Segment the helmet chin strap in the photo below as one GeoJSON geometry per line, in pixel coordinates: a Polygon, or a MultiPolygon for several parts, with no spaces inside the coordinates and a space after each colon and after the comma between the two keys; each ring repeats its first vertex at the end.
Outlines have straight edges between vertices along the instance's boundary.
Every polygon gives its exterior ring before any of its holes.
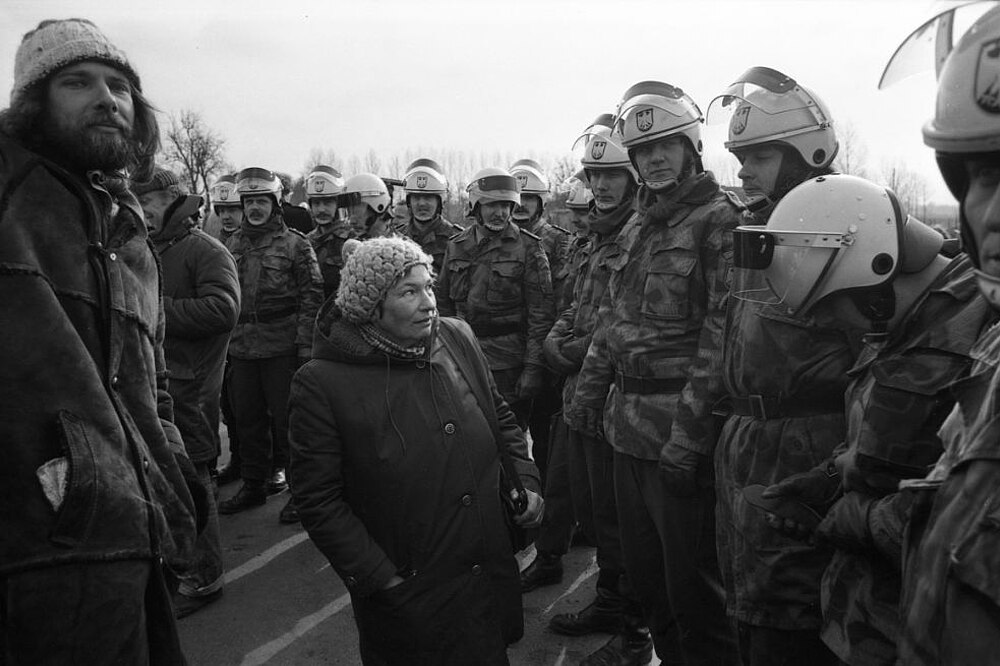
{"type": "Polygon", "coordinates": [[[649,190],[657,194],[662,194],[667,193],[673,190],[678,186],[679,182],[676,178],[672,178],[662,181],[657,181],[645,180],[644,183],[649,190]]]}

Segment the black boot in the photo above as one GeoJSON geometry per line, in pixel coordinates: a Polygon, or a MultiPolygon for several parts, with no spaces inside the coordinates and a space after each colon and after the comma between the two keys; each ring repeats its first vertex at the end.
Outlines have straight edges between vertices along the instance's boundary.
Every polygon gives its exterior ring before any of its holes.
{"type": "Polygon", "coordinates": [[[651,661],[653,653],[653,645],[648,630],[644,628],[627,628],[610,640],[603,646],[580,662],[580,666],[646,666],[651,661]]]}
{"type": "Polygon", "coordinates": [[[549,628],[556,633],[571,636],[579,636],[601,632],[615,634],[621,632],[623,627],[622,616],[622,601],[619,595],[605,588],[597,587],[597,597],[579,613],[566,613],[557,615],[550,620],[549,628]]]}
{"type": "Polygon", "coordinates": [[[290,496],[286,504],[279,513],[279,522],[283,524],[292,524],[300,522],[299,513],[293,498],[290,496]]]}
{"type": "Polygon", "coordinates": [[[531,564],[520,573],[521,591],[525,593],[543,586],[561,583],[563,576],[563,567],[560,555],[552,555],[539,552],[531,564]]]}
{"type": "Polygon", "coordinates": [[[217,477],[217,482],[220,487],[236,481],[241,479],[241,472],[240,465],[230,461],[228,464],[218,470],[217,477]]]}
{"type": "Polygon", "coordinates": [[[288,485],[287,484],[285,468],[281,467],[278,467],[273,470],[271,475],[267,482],[266,488],[268,494],[275,494],[287,489],[288,485]]]}
{"type": "Polygon", "coordinates": [[[229,499],[219,503],[217,511],[221,514],[235,514],[251,508],[265,504],[267,497],[263,482],[244,481],[243,485],[235,495],[229,499]]]}

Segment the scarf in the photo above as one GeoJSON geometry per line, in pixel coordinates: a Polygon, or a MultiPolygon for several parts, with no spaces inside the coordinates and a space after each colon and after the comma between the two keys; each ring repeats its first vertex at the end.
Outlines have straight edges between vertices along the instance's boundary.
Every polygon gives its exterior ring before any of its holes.
{"type": "Polygon", "coordinates": [[[357,325],[364,340],[375,349],[395,358],[413,360],[424,357],[426,353],[426,345],[422,344],[411,347],[403,347],[375,325],[369,322],[357,325]]]}

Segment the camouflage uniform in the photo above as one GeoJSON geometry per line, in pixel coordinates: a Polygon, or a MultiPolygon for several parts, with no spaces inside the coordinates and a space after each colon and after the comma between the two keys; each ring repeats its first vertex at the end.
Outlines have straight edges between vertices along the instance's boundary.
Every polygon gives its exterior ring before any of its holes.
{"type": "Polygon", "coordinates": [[[488,233],[477,223],[452,238],[446,252],[438,289],[438,308],[441,316],[458,316],[466,320],[476,334],[487,357],[501,393],[509,403],[517,402],[516,385],[522,371],[541,373],[544,367],[542,344],[554,321],[553,294],[548,263],[537,237],[521,230],[511,222],[498,234],[488,233]]]}
{"type": "Polygon", "coordinates": [[[555,310],[557,317],[570,305],[570,301],[565,299],[566,291],[566,282],[573,282],[569,277],[569,268],[568,257],[572,235],[567,230],[552,224],[546,219],[540,216],[532,224],[521,227],[539,238],[549,263],[552,284],[555,303],[555,310]]]}
{"type": "Polygon", "coordinates": [[[335,221],[330,223],[318,225],[306,235],[315,252],[323,282],[324,297],[329,298],[336,294],[340,281],[340,272],[344,263],[342,248],[346,240],[354,237],[353,231],[348,223],[340,221],[335,221]]]}
{"type": "MultiPolygon", "coordinates": [[[[720,434],[715,463],[717,494],[717,542],[721,570],[727,594],[727,612],[740,623],[789,631],[818,630],[821,623],[819,591],[821,576],[829,561],[832,550],[789,537],[767,525],[764,512],[746,503],[742,490],[754,484],[771,485],[791,475],[807,471],[828,460],[845,436],[844,396],[861,334],[819,325],[814,320],[786,316],[767,306],[731,297],[729,304],[721,374],[731,405],[720,434]]],[[[757,222],[747,215],[746,222],[757,222]]]]}
{"type": "Polygon", "coordinates": [[[607,261],[611,276],[599,313],[600,320],[582,368],[567,419],[575,428],[579,412],[604,407],[603,427],[615,452],[614,477],[625,566],[641,602],[660,660],[696,663],[734,663],[736,645],[724,612],[714,548],[713,493],[710,465],[701,470],[700,487],[691,495],[679,495],[665,484],[658,465],[662,448],[678,447],[711,456],[715,443],[709,395],[718,378],[707,374],[720,351],[732,250],[731,230],[739,223],[738,206],[722,192],[709,172],[686,178],[673,192],[656,197],[641,189],[639,213],[624,226],[617,239],[618,253],[607,261]]]}
{"type": "Polygon", "coordinates": [[[429,255],[433,258],[433,266],[435,274],[440,276],[449,239],[464,229],[460,225],[451,223],[439,214],[432,220],[424,224],[416,221],[411,216],[408,223],[400,226],[398,230],[402,235],[415,241],[429,255]]]}
{"type": "Polygon", "coordinates": [[[297,357],[308,356],[311,350],[314,321],[323,297],[323,284],[314,250],[303,233],[287,228],[278,214],[256,228],[246,221],[227,241],[227,247],[236,259],[241,291],[242,310],[230,341],[229,352],[232,367],[229,389],[237,427],[244,480],[262,483],[270,474],[272,465],[285,468],[287,461],[287,401],[292,375],[297,367],[297,357]],[[272,450],[272,429],[276,439],[272,450]]]}
{"type": "Polygon", "coordinates": [[[908,497],[897,493],[898,481],[922,476],[939,457],[943,448],[936,432],[954,403],[947,387],[968,373],[971,366],[970,350],[990,311],[978,291],[970,260],[963,255],[951,263],[893,330],[885,344],[867,344],[850,374],[854,379],[847,392],[847,466],[843,471],[843,485],[847,497],[839,502],[850,507],[859,507],[857,533],[871,536],[851,549],[838,547],[823,577],[823,640],[841,659],[854,666],[895,664],[899,624],[902,536],[908,497]]]}
{"type": "Polygon", "coordinates": [[[912,496],[913,505],[905,537],[901,633],[898,645],[900,664],[919,666],[930,665],[967,666],[996,663],[1000,648],[1000,532],[997,528],[1000,519],[1000,420],[996,419],[1000,406],[1000,326],[994,324],[975,344],[971,353],[974,361],[970,376],[951,387],[957,403],[939,432],[945,451],[926,479],[902,482],[901,492],[912,496]]]}

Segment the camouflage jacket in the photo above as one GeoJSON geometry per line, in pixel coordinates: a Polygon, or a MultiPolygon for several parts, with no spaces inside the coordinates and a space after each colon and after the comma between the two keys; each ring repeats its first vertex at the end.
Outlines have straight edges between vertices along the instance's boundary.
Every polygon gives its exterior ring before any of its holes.
{"type": "Polygon", "coordinates": [[[409,223],[397,229],[401,234],[419,244],[424,251],[433,258],[433,266],[435,274],[440,276],[449,239],[464,229],[460,226],[452,223],[439,215],[426,224],[417,223],[411,216],[409,223]]]}
{"type": "Polygon", "coordinates": [[[1000,652],[1000,634],[996,620],[1000,614],[1000,493],[1000,351],[1000,326],[995,324],[983,334],[972,349],[973,365],[970,376],[951,387],[957,403],[939,432],[945,451],[926,479],[900,483],[901,492],[912,496],[913,504],[905,538],[901,607],[903,616],[898,648],[900,663],[917,666],[946,664],[960,666],[995,663],[1000,652]]]}
{"type": "Polygon", "coordinates": [[[438,308],[441,316],[459,316],[468,322],[477,336],[493,370],[529,369],[540,373],[544,366],[542,344],[554,321],[553,295],[548,263],[538,238],[521,230],[512,222],[504,230],[496,234],[487,233],[479,224],[475,224],[452,238],[448,246],[440,278],[438,308]]]}
{"type": "Polygon", "coordinates": [[[329,298],[336,294],[340,281],[340,273],[344,263],[342,251],[345,240],[355,237],[349,223],[338,221],[327,224],[318,225],[306,235],[315,252],[323,282],[324,297],[329,298]]]}
{"type": "Polygon", "coordinates": [[[853,381],[847,393],[847,455],[841,456],[844,491],[866,509],[867,520],[856,527],[860,533],[871,531],[871,547],[836,551],[823,577],[823,640],[840,658],[853,665],[895,663],[899,624],[902,536],[908,498],[896,492],[899,480],[923,477],[943,451],[937,431],[954,404],[949,385],[967,375],[973,363],[969,353],[991,311],[978,291],[970,260],[963,255],[953,260],[903,319],[883,345],[867,345],[851,373],[853,381]]]}
{"type": "Polygon", "coordinates": [[[559,317],[549,335],[550,339],[557,340],[560,353],[576,366],[577,372],[568,375],[563,390],[564,407],[569,407],[575,393],[576,381],[598,322],[598,310],[606,292],[610,273],[609,261],[621,252],[615,240],[622,227],[635,215],[630,202],[607,215],[594,211],[589,215],[592,232],[585,244],[578,245],[573,258],[573,273],[574,279],[572,303],[559,317]]]}
{"type": "Polygon", "coordinates": [[[566,284],[569,280],[569,267],[568,258],[572,235],[567,230],[552,224],[543,217],[539,217],[534,223],[523,228],[541,239],[541,243],[549,264],[555,304],[555,311],[558,315],[571,304],[565,299],[566,284]]]}
{"type": "Polygon", "coordinates": [[[323,284],[314,250],[304,234],[286,227],[277,215],[258,229],[245,222],[225,243],[236,260],[241,291],[241,314],[230,341],[229,354],[238,359],[259,359],[285,355],[308,354],[311,348],[314,319],[323,299],[323,284]]]}
{"type": "Polygon", "coordinates": [[[658,460],[663,446],[677,446],[710,455],[715,446],[711,409],[707,394],[719,378],[706,375],[710,359],[721,352],[724,308],[732,257],[732,230],[739,222],[738,205],[721,191],[711,174],[704,173],[691,177],[665,197],[656,198],[641,189],[639,213],[627,222],[617,238],[617,254],[607,262],[610,270],[609,288],[599,310],[600,321],[578,379],[574,408],[598,408],[605,403],[604,426],[607,439],[617,451],[645,460],[658,460]],[[621,387],[662,385],[671,385],[662,391],[623,391],[621,387]]]}
{"type": "MultiPolygon", "coordinates": [[[[820,580],[833,551],[782,535],[766,523],[764,513],[743,501],[743,488],[754,484],[771,485],[791,475],[812,469],[830,458],[845,436],[844,395],[860,343],[861,332],[818,324],[813,318],[793,318],[765,305],[744,300],[734,295],[729,298],[723,352],[719,373],[722,378],[721,404],[759,399],[773,412],[754,415],[728,414],[719,435],[715,466],[717,494],[717,546],[720,568],[727,595],[727,613],[744,623],[788,630],[817,630],[821,623],[820,580]]],[[[744,213],[743,224],[756,224],[760,221],[744,213]]]]}

